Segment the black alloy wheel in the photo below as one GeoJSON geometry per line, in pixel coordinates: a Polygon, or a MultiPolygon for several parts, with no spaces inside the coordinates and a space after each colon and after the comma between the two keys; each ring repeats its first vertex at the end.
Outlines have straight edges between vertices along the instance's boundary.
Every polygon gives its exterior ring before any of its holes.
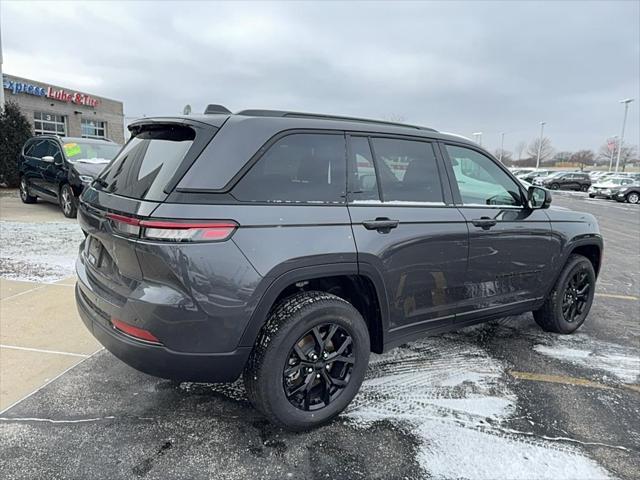
{"type": "Polygon", "coordinates": [[[293,406],[304,411],[313,411],[326,407],[332,402],[339,397],[349,383],[353,366],[355,362],[352,337],[345,329],[336,324],[324,323],[314,327],[299,338],[290,351],[283,373],[283,384],[286,397],[293,406]]]}
{"type": "Polygon", "coordinates": [[[35,203],[37,200],[37,198],[29,194],[28,186],[26,178],[24,176],[20,178],[19,190],[20,198],[23,203],[35,203]]]}
{"type": "Polygon", "coordinates": [[[572,323],[579,319],[584,312],[588,302],[590,290],[592,287],[588,273],[583,270],[578,270],[569,278],[564,294],[562,304],[562,313],[564,318],[567,322],[572,323]]]}

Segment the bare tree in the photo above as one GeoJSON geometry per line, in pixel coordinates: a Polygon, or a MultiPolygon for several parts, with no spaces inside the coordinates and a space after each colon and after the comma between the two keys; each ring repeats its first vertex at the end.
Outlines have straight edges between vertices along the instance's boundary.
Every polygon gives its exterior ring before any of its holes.
{"type": "Polygon", "coordinates": [[[515,151],[517,158],[518,162],[522,159],[522,155],[525,150],[527,146],[526,142],[524,141],[520,141],[515,147],[515,151]]]}
{"type": "Polygon", "coordinates": [[[502,161],[502,163],[506,165],[511,164],[512,160],[512,154],[511,152],[506,150],[502,150],[498,148],[494,152],[494,156],[502,161]]]}
{"type": "MultiPolygon", "coordinates": [[[[638,158],[636,146],[628,145],[623,143],[621,148],[620,157],[620,162],[619,166],[622,171],[624,171],[627,164],[638,158]]],[[[614,169],[617,157],[617,143],[613,152],[609,149],[609,147],[606,143],[601,146],[598,152],[597,158],[602,161],[607,165],[609,164],[613,153],[613,159],[612,163],[614,169]]]]}
{"type": "Polygon", "coordinates": [[[569,161],[573,163],[577,163],[580,167],[580,170],[583,171],[585,166],[589,165],[593,165],[595,158],[593,151],[589,150],[581,150],[574,153],[570,156],[569,161]]]}
{"type": "MultiPolygon", "coordinates": [[[[547,161],[552,159],[554,150],[548,137],[543,137],[540,150],[540,163],[543,163],[547,161]]],[[[536,159],[538,155],[538,151],[541,140],[538,137],[529,144],[526,153],[531,158],[536,159]]]]}

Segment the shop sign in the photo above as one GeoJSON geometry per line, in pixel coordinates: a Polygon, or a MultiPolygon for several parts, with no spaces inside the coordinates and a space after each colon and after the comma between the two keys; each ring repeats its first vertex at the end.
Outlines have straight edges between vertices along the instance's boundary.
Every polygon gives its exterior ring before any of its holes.
{"type": "Polygon", "coordinates": [[[10,80],[6,77],[3,77],[3,88],[11,91],[14,95],[19,94],[27,94],[37,96],[44,97],[63,102],[71,102],[80,105],[95,107],[99,104],[99,100],[86,94],[78,92],[70,92],[63,89],[56,89],[49,86],[43,87],[27,83],[10,80]]]}

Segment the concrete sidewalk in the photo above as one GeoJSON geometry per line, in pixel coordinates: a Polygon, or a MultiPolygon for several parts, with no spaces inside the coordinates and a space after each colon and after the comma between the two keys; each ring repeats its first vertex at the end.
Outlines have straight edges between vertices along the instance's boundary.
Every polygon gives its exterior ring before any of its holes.
{"type": "Polygon", "coordinates": [[[3,410],[29,394],[100,349],[99,345],[85,328],[76,310],[73,287],[76,278],[71,277],[58,282],[46,284],[0,279],[0,410],[3,410]]]}

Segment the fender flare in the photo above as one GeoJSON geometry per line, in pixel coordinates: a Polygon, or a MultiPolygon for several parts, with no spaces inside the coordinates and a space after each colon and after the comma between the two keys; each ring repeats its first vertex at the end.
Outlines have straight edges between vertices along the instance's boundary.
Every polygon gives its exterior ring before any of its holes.
{"type": "Polygon", "coordinates": [[[276,277],[265,277],[262,282],[269,282],[255,308],[240,340],[239,347],[253,347],[260,331],[266,320],[272,305],[284,289],[295,282],[342,275],[360,275],[369,279],[374,286],[378,300],[381,318],[380,333],[384,343],[384,338],[387,331],[388,319],[388,306],[386,292],[380,273],[368,268],[359,268],[357,262],[344,262],[300,267],[290,269],[276,277]]]}
{"type": "Polygon", "coordinates": [[[603,237],[599,234],[590,233],[577,236],[568,241],[565,245],[559,257],[558,266],[553,276],[553,282],[550,283],[544,296],[546,298],[555,286],[558,279],[569,257],[575,248],[582,246],[595,246],[599,248],[600,252],[600,269],[596,273],[596,278],[603,265],[601,265],[604,246],[603,237]]]}

